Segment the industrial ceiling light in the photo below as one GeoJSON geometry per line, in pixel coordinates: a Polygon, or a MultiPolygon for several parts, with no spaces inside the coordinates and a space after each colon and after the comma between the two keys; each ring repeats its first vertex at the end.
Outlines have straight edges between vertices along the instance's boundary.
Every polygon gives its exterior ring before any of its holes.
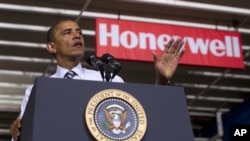
{"type": "Polygon", "coordinates": [[[189,87],[204,89],[208,88],[213,89],[222,90],[231,91],[246,92],[250,92],[250,88],[242,87],[225,86],[221,86],[215,85],[210,86],[206,84],[196,84],[192,83],[194,84],[186,83],[175,83],[176,86],[189,87]]]}
{"type": "MultiPolygon", "coordinates": [[[[195,2],[186,1],[176,0],[127,0],[125,1],[134,2],[147,3],[160,5],[164,5],[175,6],[187,8],[197,9],[211,11],[217,11],[229,13],[239,14],[244,15],[248,15],[250,14],[250,10],[248,9],[235,7],[220,5],[210,4],[195,2]]],[[[123,1],[125,0],[120,0],[123,1]]]]}
{"type": "MultiPolygon", "coordinates": [[[[130,20],[137,21],[141,21],[153,23],[159,23],[175,25],[186,26],[203,28],[214,29],[232,31],[237,31],[232,27],[230,28],[226,26],[224,26],[209,24],[194,23],[181,21],[169,20],[150,18],[143,17],[129,16],[131,15],[114,14],[95,12],[84,11],[82,14],[83,17],[88,17],[95,18],[99,17],[103,18],[120,19],[130,20]]],[[[55,14],[73,16],[78,16],[78,15],[80,11],[78,10],[60,9],[56,8],[42,7],[33,6],[21,5],[12,4],[0,3],[0,9],[16,11],[21,11],[39,13],[55,14]]],[[[195,7],[199,8],[199,6],[206,8],[212,10],[217,8],[221,10],[222,9],[224,9],[224,12],[228,12],[247,15],[250,13],[250,11],[247,9],[223,6],[219,7],[215,5],[210,5],[206,4],[181,1],[173,1],[171,2],[163,2],[166,4],[180,3],[181,2],[182,3],[178,5],[186,6],[195,7]]],[[[132,0],[134,1],[128,0],[128,2],[148,2],[146,1],[157,3],[157,0],[132,0]]],[[[242,28],[238,28],[238,32],[250,34],[250,29],[242,28]]],[[[34,25],[35,30],[44,30],[48,28],[49,27],[44,27],[36,29],[34,25]]],[[[17,27],[22,28],[29,29],[27,26],[19,26],[17,27]]],[[[6,26],[3,22],[2,25],[0,24],[0,28],[2,26],[2,28],[6,27],[6,26]]],[[[15,25],[9,25],[8,28],[13,27],[13,29],[15,25]]],[[[93,34],[93,32],[92,32],[88,34],[93,34]]]]}
{"type": "Polygon", "coordinates": [[[51,63],[51,60],[53,59],[46,59],[36,58],[26,57],[22,57],[12,56],[0,55],[0,60],[9,60],[14,61],[29,62],[44,63],[51,63]]]}

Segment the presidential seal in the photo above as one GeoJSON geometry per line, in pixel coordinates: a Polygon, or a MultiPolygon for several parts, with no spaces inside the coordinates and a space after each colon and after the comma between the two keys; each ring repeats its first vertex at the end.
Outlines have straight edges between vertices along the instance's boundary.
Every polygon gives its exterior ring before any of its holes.
{"type": "Polygon", "coordinates": [[[85,119],[89,130],[92,135],[96,140],[101,141],[117,141],[121,140],[128,141],[140,141],[143,137],[146,131],[147,124],[147,120],[145,112],[141,104],[131,95],[126,92],[120,90],[114,89],[108,89],[99,92],[92,97],[87,105],[85,113],[85,119]]]}

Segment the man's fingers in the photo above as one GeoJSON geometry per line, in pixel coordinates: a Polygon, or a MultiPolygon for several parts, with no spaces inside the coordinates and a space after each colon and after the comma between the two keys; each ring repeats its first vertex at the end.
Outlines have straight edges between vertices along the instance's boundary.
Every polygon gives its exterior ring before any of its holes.
{"type": "Polygon", "coordinates": [[[179,38],[178,38],[175,40],[172,38],[169,42],[165,47],[165,52],[168,53],[174,54],[177,55],[179,54],[180,50],[184,43],[183,39],[179,38]]]}
{"type": "Polygon", "coordinates": [[[185,49],[186,48],[182,47],[179,53],[179,57],[180,59],[183,55],[185,51],[185,49]]]}
{"type": "Polygon", "coordinates": [[[184,43],[184,41],[182,39],[178,38],[173,45],[173,54],[178,55],[179,55],[181,49],[184,43]]]}
{"type": "Polygon", "coordinates": [[[182,40],[180,40],[177,46],[177,51],[179,52],[177,52],[180,56],[181,51],[184,49],[183,44],[184,46],[184,41],[182,40]]]}
{"type": "Polygon", "coordinates": [[[165,47],[165,48],[164,52],[168,53],[171,52],[172,48],[172,44],[174,43],[174,39],[172,38],[165,47]]]}
{"type": "Polygon", "coordinates": [[[16,120],[17,126],[19,129],[21,126],[21,120],[19,119],[16,120]]]}
{"type": "Polygon", "coordinates": [[[20,133],[19,129],[21,126],[21,120],[20,119],[16,119],[12,124],[10,127],[9,131],[11,135],[14,140],[17,140],[20,135],[20,133]]]}
{"type": "Polygon", "coordinates": [[[152,51],[153,59],[155,64],[158,60],[158,57],[156,53],[157,52],[152,51]]]}

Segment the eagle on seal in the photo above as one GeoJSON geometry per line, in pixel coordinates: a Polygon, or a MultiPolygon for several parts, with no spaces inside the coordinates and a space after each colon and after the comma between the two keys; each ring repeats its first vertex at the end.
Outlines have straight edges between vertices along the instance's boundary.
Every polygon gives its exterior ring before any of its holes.
{"type": "Polygon", "coordinates": [[[124,125],[126,120],[127,114],[128,113],[127,110],[125,110],[121,112],[120,111],[118,112],[114,112],[110,113],[107,109],[104,109],[105,116],[107,121],[108,121],[109,125],[108,129],[111,130],[113,129],[120,130],[118,129],[122,130],[126,130],[126,127],[124,125]]]}

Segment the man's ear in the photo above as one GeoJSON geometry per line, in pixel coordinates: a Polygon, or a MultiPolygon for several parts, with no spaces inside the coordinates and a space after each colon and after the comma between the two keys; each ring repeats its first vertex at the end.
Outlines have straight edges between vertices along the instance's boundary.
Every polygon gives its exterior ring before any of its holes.
{"type": "Polygon", "coordinates": [[[51,54],[55,54],[56,52],[56,47],[55,47],[53,42],[48,42],[46,45],[46,47],[49,53],[50,52],[51,54]]]}

